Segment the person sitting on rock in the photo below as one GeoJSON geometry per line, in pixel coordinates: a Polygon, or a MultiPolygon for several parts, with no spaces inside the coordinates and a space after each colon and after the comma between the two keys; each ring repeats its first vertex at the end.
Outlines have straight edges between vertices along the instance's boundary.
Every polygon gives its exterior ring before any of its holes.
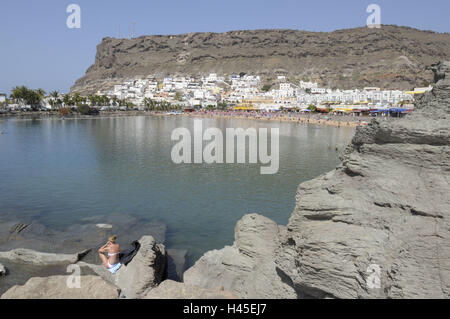
{"type": "Polygon", "coordinates": [[[120,246],[117,242],[117,236],[113,236],[109,237],[108,242],[98,250],[101,259],[103,264],[110,272],[114,274],[120,269],[121,265],[119,261],[120,246]]]}

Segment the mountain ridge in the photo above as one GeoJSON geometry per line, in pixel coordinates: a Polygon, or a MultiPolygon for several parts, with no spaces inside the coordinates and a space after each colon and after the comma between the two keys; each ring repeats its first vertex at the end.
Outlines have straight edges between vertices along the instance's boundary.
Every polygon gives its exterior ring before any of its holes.
{"type": "Polygon", "coordinates": [[[98,46],[95,61],[83,77],[76,81],[71,92],[93,93],[99,90],[106,90],[126,79],[151,75],[161,78],[167,75],[185,75],[196,76],[211,73],[228,74],[241,72],[259,74],[267,81],[277,74],[286,74],[293,80],[309,80],[317,82],[324,87],[348,89],[369,86],[407,90],[417,86],[423,86],[433,82],[433,72],[427,67],[441,60],[450,59],[450,34],[404,27],[383,25],[380,29],[371,29],[364,27],[337,30],[330,32],[320,32],[285,29],[236,30],[222,33],[206,32],[198,32],[175,35],[149,35],[131,39],[104,38],[98,46]]]}

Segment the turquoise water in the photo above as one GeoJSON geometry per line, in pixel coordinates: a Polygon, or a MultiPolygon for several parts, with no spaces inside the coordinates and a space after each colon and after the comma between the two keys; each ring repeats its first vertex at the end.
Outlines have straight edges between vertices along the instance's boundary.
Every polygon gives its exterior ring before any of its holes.
{"type": "Polygon", "coordinates": [[[260,165],[240,164],[172,164],[170,152],[175,142],[170,141],[172,130],[178,127],[193,128],[193,119],[182,117],[136,117],[81,119],[0,119],[0,128],[4,133],[0,138],[0,214],[31,218],[56,229],[62,229],[87,217],[112,213],[131,214],[161,221],[167,224],[166,247],[188,249],[191,263],[206,251],[232,244],[235,224],[244,214],[256,212],[266,216],[281,224],[286,224],[295,204],[295,195],[298,184],[333,169],[339,162],[337,148],[342,151],[349,142],[354,132],[351,128],[320,127],[287,123],[234,119],[203,119],[203,127],[218,127],[224,132],[227,127],[255,128],[276,127],[280,128],[280,169],[276,175],[260,175],[260,165]]]}

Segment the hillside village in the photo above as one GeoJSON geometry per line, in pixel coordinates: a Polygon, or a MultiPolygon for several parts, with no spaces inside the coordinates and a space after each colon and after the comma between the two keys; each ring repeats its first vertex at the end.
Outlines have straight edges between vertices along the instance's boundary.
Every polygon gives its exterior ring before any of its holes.
{"type": "Polygon", "coordinates": [[[263,84],[259,75],[236,74],[226,77],[212,73],[207,76],[196,78],[183,76],[179,77],[165,77],[160,83],[152,76],[142,79],[129,80],[115,86],[112,90],[105,92],[98,92],[99,95],[106,95],[112,98],[126,99],[137,105],[143,105],[146,98],[158,102],[166,102],[188,108],[217,108],[220,103],[230,106],[237,110],[254,110],[273,111],[284,109],[306,110],[313,105],[320,109],[322,107],[329,107],[346,111],[378,108],[403,107],[412,107],[415,95],[422,94],[432,87],[416,88],[411,91],[389,90],[382,90],[376,87],[368,87],[361,89],[346,90],[322,88],[317,83],[302,81],[295,83],[290,82],[285,76],[278,76],[272,85],[263,84]]]}
{"type": "MultiPolygon", "coordinates": [[[[159,81],[152,75],[145,78],[134,78],[115,85],[109,91],[99,91],[96,95],[82,98],[75,104],[85,103],[91,106],[99,106],[102,111],[118,109],[132,108],[142,110],[148,108],[150,104],[166,103],[179,109],[227,109],[243,111],[267,111],[292,110],[300,112],[319,111],[350,113],[379,112],[395,109],[401,112],[407,112],[413,108],[414,97],[429,91],[432,87],[416,88],[410,91],[392,90],[385,90],[375,87],[368,87],[350,90],[333,89],[320,87],[318,83],[306,81],[301,81],[294,83],[281,75],[268,84],[267,79],[264,84],[259,75],[235,74],[225,77],[212,72],[207,76],[198,77],[182,76],[168,76],[159,81]],[[125,105],[116,101],[127,101],[125,105]]],[[[70,106],[68,96],[63,94],[57,96],[53,94],[43,98],[42,105],[43,109],[52,109],[65,106],[70,106]],[[54,103],[57,97],[60,103],[54,103]]],[[[4,107],[12,109],[26,108],[26,105],[10,103],[4,107]]]]}

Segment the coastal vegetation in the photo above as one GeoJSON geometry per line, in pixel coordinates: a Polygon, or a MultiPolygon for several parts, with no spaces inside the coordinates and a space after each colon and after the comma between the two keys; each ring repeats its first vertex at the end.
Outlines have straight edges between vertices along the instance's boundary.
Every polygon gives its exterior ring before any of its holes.
{"type": "Polygon", "coordinates": [[[312,112],[317,112],[317,107],[314,105],[312,104],[308,106],[308,110],[312,112]]]}
{"type": "Polygon", "coordinates": [[[17,86],[12,89],[12,94],[11,92],[10,98],[17,103],[20,103],[30,105],[32,109],[37,109],[44,97],[46,92],[44,90],[40,89],[35,90],[27,88],[26,86],[17,86]]]}
{"type": "Polygon", "coordinates": [[[99,113],[98,109],[94,108],[91,108],[89,105],[85,104],[81,104],[77,109],[80,114],[83,115],[95,115],[99,114],[99,113]]]}
{"type": "Polygon", "coordinates": [[[50,92],[50,98],[51,98],[49,102],[52,107],[52,108],[56,108],[61,106],[62,104],[62,100],[60,98],[60,93],[58,91],[54,90],[55,91],[50,92]]]}
{"type": "Polygon", "coordinates": [[[272,84],[265,84],[262,88],[262,90],[263,92],[267,92],[272,88],[272,84]]]}
{"type": "Polygon", "coordinates": [[[182,110],[182,107],[179,105],[175,105],[165,101],[161,101],[161,102],[153,100],[149,98],[144,98],[143,102],[146,109],[146,110],[155,111],[165,111],[182,110]]]}

